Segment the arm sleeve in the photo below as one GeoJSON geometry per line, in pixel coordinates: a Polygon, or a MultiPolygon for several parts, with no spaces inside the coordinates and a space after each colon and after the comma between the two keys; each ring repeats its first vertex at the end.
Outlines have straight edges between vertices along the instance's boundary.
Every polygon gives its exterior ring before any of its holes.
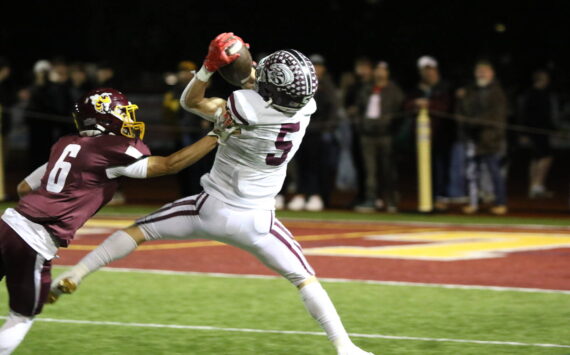
{"type": "Polygon", "coordinates": [[[47,169],[47,163],[45,163],[25,178],[25,182],[30,186],[32,190],[35,190],[39,188],[41,184],[41,180],[43,177],[47,169]]]}
{"type": "Polygon", "coordinates": [[[109,179],[114,179],[119,177],[124,176],[132,178],[143,179],[147,177],[148,161],[149,157],[145,157],[129,165],[125,166],[119,166],[113,167],[106,169],[106,174],[109,179]]]}

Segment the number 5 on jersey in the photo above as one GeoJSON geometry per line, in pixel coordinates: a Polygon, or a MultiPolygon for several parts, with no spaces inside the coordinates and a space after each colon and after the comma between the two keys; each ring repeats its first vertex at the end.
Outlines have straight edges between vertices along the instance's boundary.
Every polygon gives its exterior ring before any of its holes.
{"type": "Polygon", "coordinates": [[[61,155],[50,172],[48,179],[46,190],[53,193],[58,193],[62,191],[65,185],[66,180],[71,168],[72,164],[64,159],[68,158],[66,157],[76,158],[82,146],[75,144],[70,144],[66,146],[61,155]]]}
{"type": "Polygon", "coordinates": [[[272,166],[278,166],[284,163],[290,151],[293,147],[293,143],[290,141],[285,141],[285,138],[288,133],[298,132],[300,129],[300,122],[294,123],[282,124],[280,131],[275,142],[275,147],[278,149],[283,151],[280,157],[276,157],[276,154],[271,153],[266,155],[266,164],[272,166]]]}

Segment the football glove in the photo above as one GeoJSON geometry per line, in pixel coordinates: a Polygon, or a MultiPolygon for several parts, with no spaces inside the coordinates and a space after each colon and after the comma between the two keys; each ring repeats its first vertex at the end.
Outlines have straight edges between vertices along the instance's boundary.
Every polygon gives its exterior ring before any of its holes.
{"type": "Polygon", "coordinates": [[[217,71],[218,69],[231,63],[241,56],[238,52],[229,56],[226,50],[238,41],[249,48],[248,44],[244,43],[242,39],[231,32],[218,35],[215,39],[210,42],[209,50],[204,62],[204,65],[208,71],[213,72],[217,71]]]}

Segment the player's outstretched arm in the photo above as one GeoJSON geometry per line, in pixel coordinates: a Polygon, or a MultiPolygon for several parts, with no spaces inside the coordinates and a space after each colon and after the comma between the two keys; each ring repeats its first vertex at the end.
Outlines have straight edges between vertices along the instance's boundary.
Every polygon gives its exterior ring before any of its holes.
{"type": "Polygon", "coordinates": [[[158,156],[153,156],[145,157],[136,161],[129,165],[123,166],[116,166],[105,169],[108,179],[115,179],[123,176],[133,178],[142,179],[178,173],[181,170],[195,163],[216,147],[220,138],[217,136],[212,136],[208,135],[197,142],[178,151],[166,157],[158,156]]]}
{"type": "MultiPolygon", "coordinates": [[[[186,87],[180,99],[181,105],[184,109],[197,115],[211,122],[215,122],[215,114],[220,109],[224,109],[226,105],[226,100],[217,97],[207,98],[205,97],[205,93],[208,83],[209,78],[204,81],[198,79],[199,74],[197,74],[186,87]]],[[[203,66],[200,71],[204,70],[203,66]]]]}
{"type": "Polygon", "coordinates": [[[178,151],[166,157],[156,156],[152,156],[148,158],[147,171],[147,177],[154,177],[171,174],[175,174],[187,167],[192,165],[202,158],[216,147],[218,143],[218,137],[214,136],[206,136],[197,142],[178,151]]]}
{"type": "Polygon", "coordinates": [[[222,33],[212,40],[209,46],[208,54],[206,57],[203,65],[196,75],[188,85],[180,97],[181,106],[188,111],[195,113],[208,120],[214,121],[216,112],[220,109],[224,109],[226,104],[226,100],[219,98],[205,98],[205,92],[210,78],[218,69],[231,63],[240,57],[239,52],[232,55],[227,54],[227,49],[239,41],[244,42],[241,38],[231,33],[222,33]]]}
{"type": "Polygon", "coordinates": [[[21,198],[35,190],[41,186],[41,180],[45,173],[47,169],[47,163],[38,168],[18,184],[17,189],[18,196],[21,198]]]}

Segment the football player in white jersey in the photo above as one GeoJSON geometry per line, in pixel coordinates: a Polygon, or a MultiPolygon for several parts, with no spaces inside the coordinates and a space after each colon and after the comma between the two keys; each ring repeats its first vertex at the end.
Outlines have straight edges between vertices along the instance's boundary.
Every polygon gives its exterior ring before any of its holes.
{"type": "Polygon", "coordinates": [[[288,230],[274,215],[275,197],[280,190],[286,175],[286,166],[298,149],[316,106],[313,96],[318,85],[313,65],[307,57],[295,50],[280,50],[262,59],[256,67],[254,88],[234,91],[227,100],[203,97],[209,80],[219,68],[236,60],[239,54],[228,55],[225,50],[236,43],[243,45],[243,40],[231,33],[223,33],[212,41],[203,66],[181,95],[182,107],[209,120],[219,119],[220,115],[232,119],[241,132],[231,137],[218,149],[213,167],[201,180],[204,191],[198,195],[180,199],[136,221],[135,225],[116,232],[69,270],[53,281],[51,292],[54,301],[63,293],[72,293],[88,274],[134,251],[141,243],[153,240],[207,238],[235,246],[250,252],[267,266],[286,278],[298,288],[307,310],[318,321],[339,354],[346,355],[369,354],[352,343],[328,295],[316,278],[313,270],[304,256],[300,245],[288,230]]]}

